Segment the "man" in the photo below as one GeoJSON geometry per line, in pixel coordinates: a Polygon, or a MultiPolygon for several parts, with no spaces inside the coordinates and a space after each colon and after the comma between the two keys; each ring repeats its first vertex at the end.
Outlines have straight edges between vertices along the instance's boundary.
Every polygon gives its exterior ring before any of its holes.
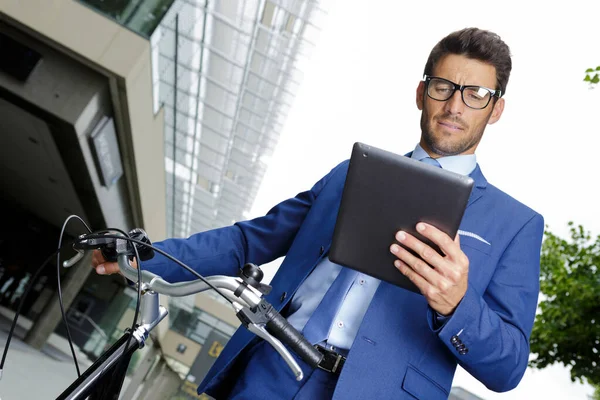
{"type": "MultiPolygon", "coordinates": [[[[419,83],[416,95],[417,107],[422,111],[420,143],[409,156],[472,177],[475,183],[457,238],[451,238],[434,227],[423,223],[417,225],[418,230],[443,250],[444,258],[408,233],[398,232],[395,239],[420,254],[419,259],[390,240],[390,251],[397,256],[396,267],[417,285],[423,296],[358,273],[346,295],[331,301],[326,295],[342,268],[330,262],[327,257],[348,164],[341,163],[309,190],[279,204],[263,217],[181,239],[167,240],[157,245],[205,275],[233,274],[246,262],[263,264],[286,254],[285,260],[271,283],[274,289],[267,299],[298,329],[308,337],[318,320],[320,303],[336,302],[340,305],[335,318],[319,324],[326,336],[313,342],[347,358],[341,371],[331,372],[301,364],[307,378],[297,384],[280,358],[270,347],[243,329],[237,331],[199,388],[218,398],[303,399],[442,399],[448,397],[457,363],[492,390],[507,391],[517,386],[526,368],[529,351],[528,343],[537,304],[540,247],[544,224],[541,216],[488,183],[477,165],[474,153],[487,125],[498,121],[504,109],[504,95],[511,68],[509,48],[492,32],[472,28],[452,33],[434,47],[426,64],[424,80],[419,83]]],[[[192,279],[191,275],[159,256],[141,266],[171,281],[192,279]]],[[[114,273],[118,267],[98,259],[94,263],[99,273],[114,273]]]]}

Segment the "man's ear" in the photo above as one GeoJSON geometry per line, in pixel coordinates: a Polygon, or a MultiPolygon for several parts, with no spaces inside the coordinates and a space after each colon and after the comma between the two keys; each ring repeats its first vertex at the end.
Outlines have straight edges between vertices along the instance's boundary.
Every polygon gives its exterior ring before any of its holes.
{"type": "Polygon", "coordinates": [[[416,91],[416,104],[419,110],[423,110],[424,93],[425,89],[425,83],[424,81],[420,81],[416,91]]]}
{"type": "Polygon", "coordinates": [[[503,112],[505,103],[504,102],[504,98],[500,98],[495,102],[493,110],[491,115],[488,121],[488,124],[493,124],[499,120],[503,112]]]}

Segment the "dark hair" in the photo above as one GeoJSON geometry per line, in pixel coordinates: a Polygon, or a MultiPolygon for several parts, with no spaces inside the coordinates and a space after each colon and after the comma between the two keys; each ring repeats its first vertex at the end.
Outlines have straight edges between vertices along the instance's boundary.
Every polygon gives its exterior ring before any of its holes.
{"type": "Polygon", "coordinates": [[[435,45],[430,54],[425,67],[424,75],[432,75],[438,61],[448,54],[463,55],[469,58],[481,61],[489,64],[495,67],[496,71],[496,90],[501,90],[503,96],[507,87],[512,65],[509,47],[503,42],[499,35],[489,31],[476,28],[465,28],[465,29],[451,33],[435,45]]]}

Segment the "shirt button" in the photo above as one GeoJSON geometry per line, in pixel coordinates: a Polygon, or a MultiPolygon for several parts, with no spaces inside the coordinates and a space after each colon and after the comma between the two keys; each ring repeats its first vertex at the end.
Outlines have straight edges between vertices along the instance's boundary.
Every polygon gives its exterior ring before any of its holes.
{"type": "Polygon", "coordinates": [[[343,321],[338,321],[337,323],[337,327],[341,329],[342,327],[343,329],[344,325],[343,321]]]}
{"type": "Polygon", "coordinates": [[[364,281],[366,280],[361,278],[359,281],[360,286],[361,285],[364,285],[366,281],[364,281]]]}

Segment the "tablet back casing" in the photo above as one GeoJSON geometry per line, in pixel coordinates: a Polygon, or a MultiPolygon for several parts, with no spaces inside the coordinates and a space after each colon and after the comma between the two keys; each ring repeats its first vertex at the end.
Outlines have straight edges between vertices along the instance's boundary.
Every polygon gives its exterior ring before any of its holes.
{"type": "Polygon", "coordinates": [[[331,261],[418,293],[417,287],[392,264],[397,258],[388,251],[392,243],[396,243],[395,232],[403,230],[415,236],[442,254],[439,248],[416,231],[416,224],[421,221],[431,224],[454,238],[458,230],[474,183],[472,178],[438,168],[418,161],[361,143],[355,143],[353,149],[329,255],[331,261]]]}

